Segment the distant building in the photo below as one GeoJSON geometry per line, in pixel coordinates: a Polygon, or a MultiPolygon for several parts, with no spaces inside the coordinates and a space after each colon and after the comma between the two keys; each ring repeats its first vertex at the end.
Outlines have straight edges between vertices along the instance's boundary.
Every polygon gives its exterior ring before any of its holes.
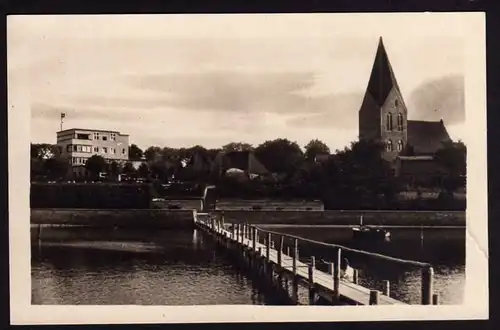
{"type": "Polygon", "coordinates": [[[57,146],[60,148],[61,156],[67,158],[70,163],[73,167],[73,172],[79,175],[85,175],[85,165],[88,159],[94,155],[99,155],[109,162],[115,161],[119,163],[125,163],[128,159],[129,136],[116,131],[111,131],[91,129],[85,129],[73,128],[57,132],[57,146]]]}
{"type": "Polygon", "coordinates": [[[260,161],[256,157],[252,151],[234,151],[230,152],[221,152],[216,156],[211,169],[214,174],[220,177],[224,176],[227,174],[240,172],[250,179],[261,176],[267,176],[271,174],[260,161]]]}
{"type": "Polygon", "coordinates": [[[411,177],[410,172],[428,175],[440,171],[433,156],[445,143],[451,141],[443,121],[416,121],[408,120],[408,111],[384,46],[382,38],[380,38],[373,66],[367,88],[359,113],[359,138],[383,143],[385,149],[382,156],[393,164],[396,169],[396,173],[411,177]],[[405,164],[412,161],[413,165],[405,164]],[[425,169],[421,171],[416,168],[425,169]]]}

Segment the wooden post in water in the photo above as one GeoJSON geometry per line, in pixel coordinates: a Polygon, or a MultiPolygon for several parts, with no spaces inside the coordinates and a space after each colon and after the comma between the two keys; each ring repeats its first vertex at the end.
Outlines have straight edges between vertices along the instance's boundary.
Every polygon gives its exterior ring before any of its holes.
{"type": "Polygon", "coordinates": [[[379,291],[375,290],[371,290],[370,292],[369,305],[378,305],[379,303],[379,291]]]}
{"type": "Polygon", "coordinates": [[[333,268],[334,288],[334,296],[337,301],[339,300],[340,296],[339,288],[340,286],[340,270],[341,254],[341,250],[339,247],[337,250],[336,257],[336,261],[333,268]]]}
{"type": "Polygon", "coordinates": [[[258,232],[257,228],[254,226],[251,228],[253,229],[252,238],[253,249],[255,250],[256,249],[256,245],[258,232]]]}
{"type": "Polygon", "coordinates": [[[383,283],[383,294],[386,296],[390,296],[390,282],[387,280],[386,279],[383,283]]]}
{"type": "Polygon", "coordinates": [[[261,276],[262,270],[262,249],[263,248],[259,247],[257,253],[255,267],[256,265],[256,274],[259,276],[261,276]]]}
{"type": "Polygon", "coordinates": [[[293,277],[292,288],[292,300],[296,305],[298,302],[298,280],[297,271],[298,251],[298,239],[294,239],[293,255],[292,264],[293,277]]]}
{"type": "Polygon", "coordinates": [[[310,263],[308,266],[308,272],[309,292],[309,305],[314,305],[315,303],[315,290],[314,279],[315,261],[315,257],[313,256],[312,255],[310,263]]]}
{"type": "Polygon", "coordinates": [[[359,279],[358,278],[359,276],[358,271],[357,269],[353,269],[353,282],[354,284],[358,284],[359,279]]]}
{"type": "Polygon", "coordinates": [[[436,293],[432,295],[432,304],[435,305],[439,305],[439,294],[436,293]]]}
{"type": "Polygon", "coordinates": [[[269,233],[267,234],[266,247],[266,257],[268,261],[270,260],[270,256],[271,242],[271,233],[269,233]]]}
{"type": "Polygon", "coordinates": [[[426,267],[421,269],[421,304],[424,305],[430,305],[432,304],[433,282],[434,272],[432,267],[426,267]]]}
{"type": "Polygon", "coordinates": [[[284,238],[281,234],[279,243],[278,254],[277,258],[278,264],[281,268],[282,265],[282,256],[283,248],[284,238]]]}

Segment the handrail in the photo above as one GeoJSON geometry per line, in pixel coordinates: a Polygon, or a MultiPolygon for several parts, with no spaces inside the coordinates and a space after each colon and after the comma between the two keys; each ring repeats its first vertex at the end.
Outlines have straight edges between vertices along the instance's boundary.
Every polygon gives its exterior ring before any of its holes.
{"type": "Polygon", "coordinates": [[[264,229],[260,227],[253,225],[257,229],[262,232],[279,235],[293,239],[296,239],[308,242],[314,244],[329,247],[339,248],[343,250],[365,255],[389,261],[416,266],[421,268],[425,268],[432,267],[432,265],[428,263],[421,262],[410,260],[401,259],[380,254],[351,248],[336,244],[322,242],[313,240],[298,236],[273,231],[264,229]]]}

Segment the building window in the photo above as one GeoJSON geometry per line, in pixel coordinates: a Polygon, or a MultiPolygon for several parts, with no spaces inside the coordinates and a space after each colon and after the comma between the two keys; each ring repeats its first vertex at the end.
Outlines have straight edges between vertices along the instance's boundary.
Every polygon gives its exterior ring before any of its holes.
{"type": "Polygon", "coordinates": [[[116,140],[116,134],[115,133],[111,133],[110,135],[110,139],[114,141],[116,140]]]}
{"type": "Polygon", "coordinates": [[[399,101],[398,103],[398,99],[397,98],[394,102],[395,107],[398,107],[399,101]]]}
{"type": "Polygon", "coordinates": [[[125,155],[126,151],[126,150],[124,147],[122,150],[122,154],[125,155]]]}
{"type": "Polygon", "coordinates": [[[79,134],[81,133],[77,134],[76,138],[79,139],[88,140],[90,139],[90,135],[88,134],[79,134]]]}
{"type": "Polygon", "coordinates": [[[403,131],[403,115],[402,113],[398,113],[397,122],[398,127],[398,131],[403,131]]]}
{"type": "Polygon", "coordinates": [[[66,148],[67,152],[71,152],[72,150],[72,145],[70,144],[68,145],[67,146],[67,150],[66,148]]]}
{"type": "Polygon", "coordinates": [[[85,164],[86,164],[86,160],[88,160],[84,158],[83,160],[82,158],[82,163],[85,164]]]}
{"type": "Polygon", "coordinates": [[[103,147],[102,150],[103,148],[103,153],[107,153],[107,147],[103,147]]]}
{"type": "Polygon", "coordinates": [[[392,131],[393,129],[392,113],[388,112],[390,113],[387,113],[386,118],[386,127],[387,131],[392,131]]]}
{"type": "Polygon", "coordinates": [[[99,140],[99,133],[98,132],[94,132],[94,140],[99,140]]]}
{"type": "Polygon", "coordinates": [[[82,152],[91,153],[92,151],[92,147],[90,146],[82,146],[82,152]]]}
{"type": "Polygon", "coordinates": [[[99,148],[97,147],[95,147],[93,148],[95,153],[98,153],[99,152],[99,148]]]}
{"type": "Polygon", "coordinates": [[[102,139],[103,141],[107,141],[107,136],[103,136],[102,139]]]}
{"type": "Polygon", "coordinates": [[[114,148],[110,148],[110,152],[113,154],[117,153],[116,152],[116,149],[114,148]]]}
{"type": "Polygon", "coordinates": [[[399,151],[399,152],[403,150],[403,141],[401,140],[400,139],[397,143],[397,151],[399,151]]]}
{"type": "Polygon", "coordinates": [[[392,142],[391,140],[388,140],[386,144],[386,151],[390,152],[393,151],[393,147],[392,142]]]}
{"type": "Polygon", "coordinates": [[[76,164],[76,157],[72,157],[72,163],[75,164],[76,164]]]}

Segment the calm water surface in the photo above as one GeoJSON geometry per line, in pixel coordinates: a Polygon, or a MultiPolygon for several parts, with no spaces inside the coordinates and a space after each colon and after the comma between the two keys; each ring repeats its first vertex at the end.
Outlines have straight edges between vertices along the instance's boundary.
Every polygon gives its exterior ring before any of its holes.
{"type": "Polygon", "coordinates": [[[33,243],[32,254],[32,304],[122,304],[155,305],[241,304],[272,304],[273,302],[260,293],[252,281],[239,273],[226,259],[215,252],[212,242],[197,231],[164,231],[146,232],[122,230],[115,231],[82,229],[47,229],[44,234],[52,236],[50,240],[43,241],[41,247],[33,243]],[[57,237],[64,237],[63,242],[57,242],[57,237]]]}
{"type": "MultiPolygon", "coordinates": [[[[32,245],[32,304],[125,304],[158,305],[229,304],[279,304],[280,302],[260,291],[256,283],[239,272],[225,257],[215,250],[212,241],[197,230],[156,231],[85,229],[46,229],[42,232],[44,238],[40,246],[35,240],[32,245]]],[[[334,228],[272,228],[272,230],[392,255],[432,263],[435,270],[435,289],[440,295],[440,304],[458,304],[462,302],[465,283],[465,231],[461,229],[424,230],[422,235],[421,230],[393,229],[391,243],[366,246],[359,246],[350,240],[350,230],[334,228]]],[[[409,303],[420,303],[420,271],[416,269],[378,261],[375,268],[372,260],[346,254],[353,267],[360,269],[360,283],[369,287],[381,289],[382,280],[391,281],[391,296],[409,303]]],[[[300,257],[305,261],[312,254],[326,261],[332,260],[332,250],[302,243],[299,247],[300,257]]],[[[307,301],[307,291],[301,288],[300,297],[307,301]]],[[[319,263],[318,267],[326,270],[326,266],[319,263]]]]}

